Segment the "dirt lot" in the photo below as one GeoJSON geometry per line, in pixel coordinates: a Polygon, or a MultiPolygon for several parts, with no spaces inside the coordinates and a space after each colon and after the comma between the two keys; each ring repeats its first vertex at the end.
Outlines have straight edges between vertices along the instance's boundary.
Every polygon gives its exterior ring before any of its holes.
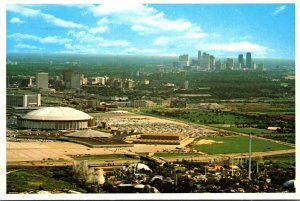
{"type": "Polygon", "coordinates": [[[128,153],[134,152],[138,153],[145,152],[160,152],[166,150],[173,150],[177,147],[174,145],[140,145],[138,144],[133,147],[115,148],[90,148],[83,145],[73,143],[65,142],[7,142],[7,162],[28,161],[35,161],[48,160],[50,157],[50,160],[71,160],[71,155],[84,155],[89,154],[94,155],[105,154],[128,153]]]}

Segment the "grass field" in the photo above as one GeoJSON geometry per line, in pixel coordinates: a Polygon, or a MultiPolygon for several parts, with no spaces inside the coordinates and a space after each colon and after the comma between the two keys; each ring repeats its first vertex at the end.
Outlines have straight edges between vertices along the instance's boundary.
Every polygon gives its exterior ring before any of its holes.
{"type": "Polygon", "coordinates": [[[195,153],[155,153],[154,156],[167,158],[170,157],[183,157],[181,158],[188,157],[194,157],[201,156],[201,154],[195,153]]]}
{"type": "MultiPolygon", "coordinates": [[[[197,150],[205,153],[212,154],[217,154],[238,153],[247,153],[249,150],[248,145],[249,147],[249,137],[239,136],[232,136],[228,137],[220,137],[202,138],[198,138],[198,140],[205,139],[213,140],[218,142],[222,142],[224,143],[207,144],[201,145],[197,145],[194,143],[193,147],[197,150]]],[[[260,152],[277,150],[281,150],[292,149],[293,147],[272,142],[265,140],[260,139],[252,138],[252,152],[260,152]]]]}
{"type": "MultiPolygon", "coordinates": [[[[49,191],[63,189],[74,189],[72,183],[73,183],[70,179],[65,177],[70,173],[66,168],[51,168],[25,167],[21,168],[19,167],[13,172],[7,174],[7,191],[12,192],[36,191],[41,190],[47,190],[49,191]],[[65,175],[64,177],[63,179],[63,175],[65,175]]],[[[9,168],[8,171],[12,171],[9,168]]]]}
{"type": "Polygon", "coordinates": [[[124,159],[128,160],[133,159],[126,156],[127,155],[119,154],[109,154],[107,155],[98,155],[82,156],[78,156],[72,157],[76,160],[120,160],[124,159]]]}

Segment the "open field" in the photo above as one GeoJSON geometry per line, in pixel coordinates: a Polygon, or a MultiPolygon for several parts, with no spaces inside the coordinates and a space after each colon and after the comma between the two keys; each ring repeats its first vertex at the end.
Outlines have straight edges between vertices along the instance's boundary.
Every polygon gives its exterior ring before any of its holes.
{"type": "MultiPolygon", "coordinates": [[[[18,167],[16,168],[8,168],[7,179],[7,188],[11,192],[37,191],[38,190],[47,190],[49,191],[67,189],[74,189],[73,186],[74,180],[70,174],[70,167],[47,167],[49,168],[41,167],[18,167]]],[[[80,189],[75,189],[78,190],[80,189]]]]}
{"type": "Polygon", "coordinates": [[[90,148],[83,145],[73,143],[65,142],[7,142],[7,162],[36,161],[51,160],[74,160],[71,156],[80,155],[91,155],[122,154],[135,152],[138,153],[142,153],[146,150],[153,153],[171,150],[175,150],[177,145],[144,145],[138,144],[133,147],[99,148],[90,148]]]}
{"type": "Polygon", "coordinates": [[[250,127],[241,127],[243,128],[236,127],[232,127],[222,124],[214,124],[210,125],[210,126],[221,129],[236,132],[246,134],[250,134],[269,139],[277,140],[290,143],[295,144],[295,133],[283,133],[273,132],[266,129],[262,129],[250,127]]]}
{"type": "MultiPolygon", "coordinates": [[[[193,147],[194,148],[199,151],[209,154],[217,154],[238,153],[247,153],[249,150],[248,145],[249,147],[249,137],[241,136],[231,136],[229,137],[216,137],[202,138],[198,138],[198,140],[205,139],[212,140],[218,143],[214,143],[210,144],[197,145],[197,142],[194,142],[193,147]]],[[[293,147],[286,145],[279,144],[274,142],[268,141],[262,139],[252,138],[252,152],[260,152],[277,150],[281,150],[292,149],[293,147]]]]}

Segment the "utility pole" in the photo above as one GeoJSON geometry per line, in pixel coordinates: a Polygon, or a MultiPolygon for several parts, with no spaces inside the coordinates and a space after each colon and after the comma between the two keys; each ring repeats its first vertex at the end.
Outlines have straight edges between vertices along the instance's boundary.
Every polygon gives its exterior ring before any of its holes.
{"type": "Polygon", "coordinates": [[[251,127],[250,128],[249,143],[249,167],[248,172],[249,170],[249,176],[248,177],[250,181],[251,179],[251,154],[252,142],[251,127]]]}

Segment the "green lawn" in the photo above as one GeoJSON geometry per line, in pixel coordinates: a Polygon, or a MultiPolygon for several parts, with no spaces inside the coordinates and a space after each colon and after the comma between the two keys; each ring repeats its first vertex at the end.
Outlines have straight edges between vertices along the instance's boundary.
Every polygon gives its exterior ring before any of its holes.
{"type": "Polygon", "coordinates": [[[155,153],[154,156],[167,158],[170,157],[183,157],[181,158],[188,157],[194,157],[201,156],[201,154],[195,153],[155,153]]]}
{"type": "Polygon", "coordinates": [[[14,172],[9,173],[7,176],[7,191],[14,192],[32,191],[43,190],[48,190],[50,191],[56,189],[74,189],[72,185],[72,181],[68,178],[63,178],[66,173],[69,174],[69,171],[61,170],[64,168],[58,168],[51,170],[48,168],[25,167],[14,172]]]}
{"type": "MultiPolygon", "coordinates": [[[[216,137],[202,138],[198,138],[198,140],[205,139],[209,139],[211,140],[223,142],[224,143],[219,143],[203,145],[197,145],[194,143],[193,147],[197,150],[205,153],[212,154],[217,154],[238,153],[247,153],[249,150],[248,146],[249,144],[249,137],[239,136],[232,136],[228,137],[216,137]]],[[[260,139],[252,138],[252,151],[255,152],[260,152],[277,150],[281,150],[292,149],[293,147],[272,142],[265,140],[260,139]]]]}
{"type": "Polygon", "coordinates": [[[117,159],[121,160],[124,159],[129,160],[133,158],[130,158],[123,154],[109,154],[107,155],[98,155],[82,156],[78,156],[72,157],[76,160],[109,160],[107,159],[115,160],[119,160],[117,159]]]}

